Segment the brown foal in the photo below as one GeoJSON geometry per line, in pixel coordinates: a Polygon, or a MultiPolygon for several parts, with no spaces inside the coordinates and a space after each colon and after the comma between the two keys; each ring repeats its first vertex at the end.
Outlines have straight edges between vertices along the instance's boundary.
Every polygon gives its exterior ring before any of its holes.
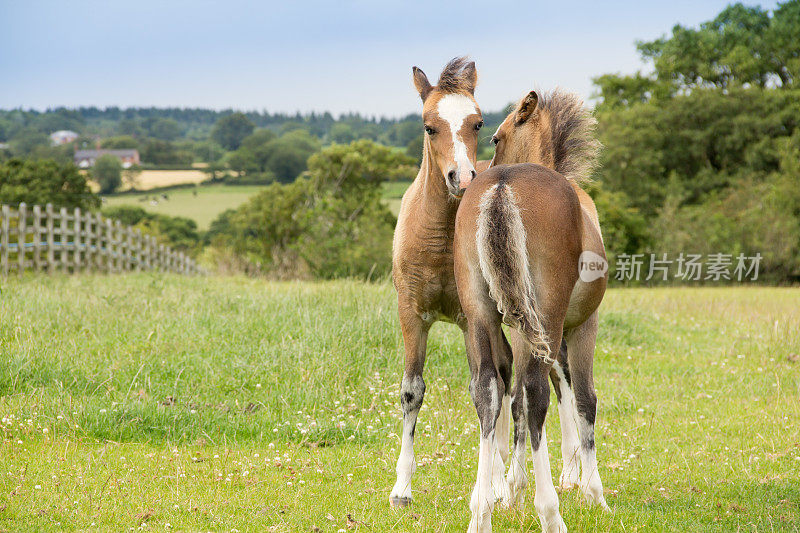
{"type": "Polygon", "coordinates": [[[405,349],[405,367],[401,387],[401,405],[403,412],[403,427],[400,453],[396,467],[397,479],[390,495],[390,502],[393,507],[407,506],[412,500],[411,479],[416,466],[413,449],[415,424],[425,391],[425,385],[422,374],[425,361],[428,331],[435,320],[453,321],[463,329],[467,327],[459,303],[453,269],[453,238],[454,224],[459,199],[476,174],[475,167],[478,133],[483,124],[481,113],[473,95],[477,79],[475,64],[457,57],[445,67],[436,86],[432,86],[423,72],[414,66],[413,73],[414,84],[423,102],[424,140],[423,160],[418,175],[403,197],[393,243],[393,281],[398,294],[398,308],[405,349]]]}
{"type": "Polygon", "coordinates": [[[536,492],[534,503],[544,531],[566,532],[550,470],[544,423],[549,401],[549,376],[555,385],[561,415],[563,467],[560,483],[563,489],[579,484],[587,500],[607,508],[597,467],[594,437],[596,399],[592,378],[592,365],[598,322],[597,310],[606,288],[607,272],[585,274],[581,269],[587,257],[605,262],[604,247],[594,204],[577,182],[590,174],[599,148],[593,136],[594,121],[575,96],[557,92],[540,99],[531,91],[495,132],[496,153],[490,168],[476,177],[464,195],[457,214],[454,238],[454,268],[459,297],[467,323],[467,350],[472,376],[470,388],[482,428],[477,482],[470,503],[472,518],[469,531],[491,531],[491,512],[498,498],[507,506],[523,500],[527,479],[525,468],[526,441],[529,432],[533,449],[536,492]],[[503,424],[504,391],[510,390],[508,369],[513,364],[516,374],[511,411],[515,424],[514,451],[507,478],[508,486],[498,491],[497,465],[504,436],[494,430],[503,424]],[[500,325],[509,324],[510,346],[500,325]]]}

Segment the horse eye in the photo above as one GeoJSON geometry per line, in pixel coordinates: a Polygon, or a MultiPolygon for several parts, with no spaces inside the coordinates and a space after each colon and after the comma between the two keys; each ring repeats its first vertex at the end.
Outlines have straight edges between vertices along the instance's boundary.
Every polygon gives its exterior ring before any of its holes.
{"type": "Polygon", "coordinates": [[[481,121],[475,125],[475,129],[476,131],[480,130],[483,126],[484,125],[483,121],[481,121]]]}
{"type": "Polygon", "coordinates": [[[425,130],[429,135],[433,135],[437,132],[432,127],[425,125],[425,130]]]}
{"type": "Polygon", "coordinates": [[[491,141],[491,143],[495,145],[496,146],[498,144],[499,140],[496,136],[492,136],[491,141]]]}

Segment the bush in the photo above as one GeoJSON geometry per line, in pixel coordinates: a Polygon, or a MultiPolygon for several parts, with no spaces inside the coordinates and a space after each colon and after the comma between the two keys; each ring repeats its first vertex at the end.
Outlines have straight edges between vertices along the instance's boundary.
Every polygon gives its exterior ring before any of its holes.
{"type": "Polygon", "coordinates": [[[121,223],[141,230],[144,234],[154,236],[159,243],[167,245],[174,249],[186,253],[195,258],[200,250],[200,237],[195,220],[184,217],[177,217],[151,213],[139,207],[122,205],[103,209],[102,214],[110,219],[119,220],[121,223]]]}
{"type": "Polygon", "coordinates": [[[62,164],[52,160],[24,160],[13,158],[8,161],[0,164],[0,203],[9,204],[22,203],[43,205],[50,203],[57,207],[78,208],[89,210],[96,209],[100,204],[100,198],[91,191],[86,178],[72,163],[62,164]]]}
{"type": "Polygon", "coordinates": [[[113,192],[122,184],[122,167],[118,158],[110,154],[104,154],[97,158],[91,172],[93,179],[100,185],[100,192],[105,194],[113,192]]]}

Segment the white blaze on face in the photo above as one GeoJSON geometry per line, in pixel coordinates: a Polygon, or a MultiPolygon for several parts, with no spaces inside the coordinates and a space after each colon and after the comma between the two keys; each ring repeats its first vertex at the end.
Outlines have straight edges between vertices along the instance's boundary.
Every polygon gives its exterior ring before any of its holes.
{"type": "Polygon", "coordinates": [[[437,105],[437,111],[440,117],[448,123],[452,136],[454,151],[454,161],[453,168],[457,173],[457,177],[462,188],[466,188],[471,180],[474,167],[469,158],[467,148],[459,133],[467,117],[478,112],[473,101],[470,97],[460,94],[447,94],[440,99],[437,105]]]}

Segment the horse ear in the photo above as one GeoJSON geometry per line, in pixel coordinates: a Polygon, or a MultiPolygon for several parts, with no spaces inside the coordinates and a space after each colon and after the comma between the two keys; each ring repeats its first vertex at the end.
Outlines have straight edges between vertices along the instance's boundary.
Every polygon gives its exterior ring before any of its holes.
{"type": "Polygon", "coordinates": [[[516,112],[516,123],[521,124],[530,118],[536,109],[538,102],[538,96],[535,91],[531,91],[522,99],[516,112]]]}
{"type": "Polygon", "coordinates": [[[467,88],[470,93],[474,95],[474,91],[477,84],[477,73],[475,64],[474,60],[465,66],[462,72],[462,74],[467,82],[468,86],[467,88]]]}
{"type": "Polygon", "coordinates": [[[415,66],[412,68],[413,78],[414,84],[423,102],[425,101],[428,95],[433,88],[424,72],[420,69],[415,66]]]}

